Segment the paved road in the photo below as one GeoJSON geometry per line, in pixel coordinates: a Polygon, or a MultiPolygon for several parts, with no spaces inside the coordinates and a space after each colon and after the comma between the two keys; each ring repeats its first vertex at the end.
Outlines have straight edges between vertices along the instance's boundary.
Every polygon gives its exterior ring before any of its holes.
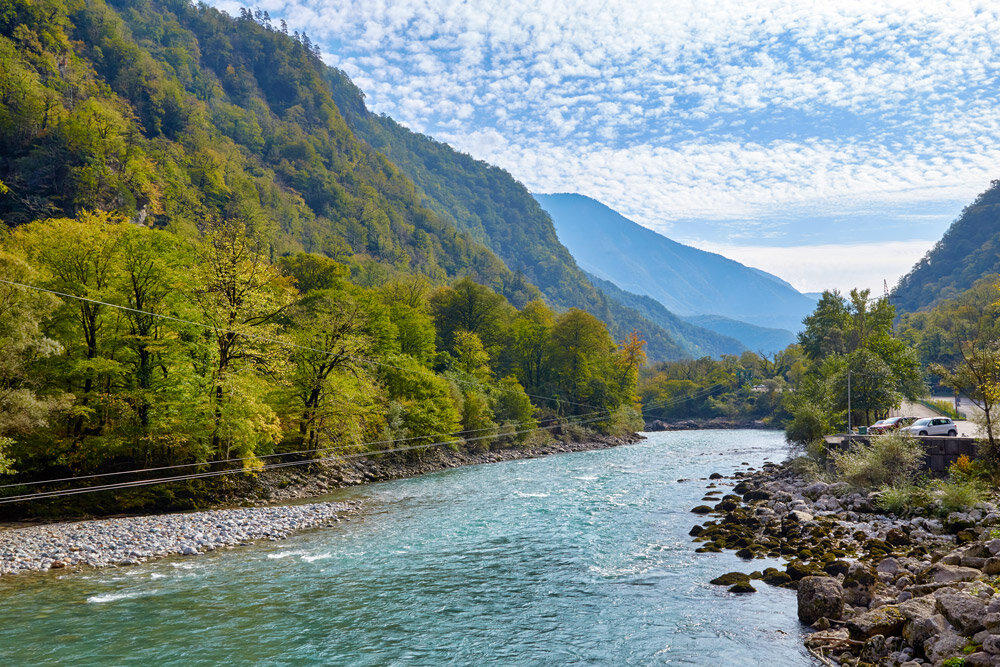
{"type": "MultiPolygon", "coordinates": [[[[941,415],[922,404],[904,401],[899,410],[892,412],[890,416],[913,416],[918,418],[931,417],[937,417],[941,415]]],[[[956,424],[959,436],[972,437],[978,437],[980,434],[980,429],[974,422],[966,420],[956,420],[956,424]]],[[[962,399],[960,403],[960,411],[967,416],[975,410],[978,411],[967,399],[962,399]]]]}

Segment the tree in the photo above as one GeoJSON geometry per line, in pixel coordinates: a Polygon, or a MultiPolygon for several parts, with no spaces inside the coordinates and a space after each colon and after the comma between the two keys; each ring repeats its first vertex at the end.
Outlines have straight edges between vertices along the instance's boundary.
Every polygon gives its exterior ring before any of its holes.
{"type": "Polygon", "coordinates": [[[281,360],[269,340],[278,336],[277,318],[291,305],[294,291],[287,277],[281,275],[262,253],[262,239],[251,237],[243,220],[233,219],[218,223],[208,231],[199,245],[196,284],[191,296],[199,306],[203,320],[209,325],[214,346],[211,390],[213,403],[212,450],[228,459],[233,452],[242,457],[252,456],[259,445],[274,444],[280,439],[280,425],[274,412],[263,400],[263,386],[257,381],[281,360]]]}

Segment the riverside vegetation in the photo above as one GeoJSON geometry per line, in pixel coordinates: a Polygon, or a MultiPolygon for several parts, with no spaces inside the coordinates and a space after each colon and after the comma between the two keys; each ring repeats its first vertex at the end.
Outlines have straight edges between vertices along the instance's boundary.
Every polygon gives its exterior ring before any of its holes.
{"type": "MultiPolygon", "coordinates": [[[[132,2],[17,0],[0,3],[0,444],[0,482],[5,484],[217,461],[252,475],[269,461],[305,461],[407,446],[392,456],[407,461],[424,457],[422,447],[440,442],[474,451],[544,444],[552,428],[571,423],[591,429],[571,437],[631,432],[640,426],[635,398],[636,374],[644,362],[644,342],[626,328],[627,316],[613,320],[617,343],[606,325],[612,315],[576,267],[553,267],[551,273],[565,288],[541,290],[435,205],[430,208],[413,182],[348,126],[334,97],[348,106],[350,87],[323,64],[310,40],[245,9],[238,19],[182,0],[132,2]],[[599,310],[604,321],[579,308],[575,302],[599,310]]],[[[76,497],[46,510],[103,512],[202,505],[237,486],[229,477],[76,497]]],[[[42,504],[3,505],[9,515],[37,511],[42,504]]],[[[474,181],[479,165],[466,164],[474,181]]]]}

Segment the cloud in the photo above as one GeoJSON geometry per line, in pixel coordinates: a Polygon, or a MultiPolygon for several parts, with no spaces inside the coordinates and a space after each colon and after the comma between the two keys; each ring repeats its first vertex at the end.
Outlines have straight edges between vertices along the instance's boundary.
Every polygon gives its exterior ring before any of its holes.
{"type": "MultiPolygon", "coordinates": [[[[749,234],[790,232],[776,223],[794,212],[832,214],[843,207],[912,210],[923,202],[970,200],[995,176],[1000,160],[1000,53],[1000,5],[982,0],[890,0],[880,3],[852,0],[802,4],[799,0],[761,0],[750,5],[736,0],[650,0],[612,4],[599,0],[471,0],[461,3],[427,0],[262,0],[258,5],[320,43],[329,63],[343,69],[366,91],[368,106],[475,156],[500,165],[535,191],[574,191],[593,196],[646,225],[669,233],[673,220],[703,218],[705,240],[724,243],[749,234]]],[[[216,0],[215,5],[236,12],[238,3],[216,0]]]]}
{"type": "Polygon", "coordinates": [[[934,241],[917,240],[879,243],[822,244],[816,245],[788,247],[746,246],[700,242],[692,244],[702,249],[724,255],[742,263],[781,276],[801,292],[817,292],[830,289],[838,289],[844,294],[853,288],[870,289],[873,295],[882,295],[884,280],[891,289],[933,245],[934,241]]]}

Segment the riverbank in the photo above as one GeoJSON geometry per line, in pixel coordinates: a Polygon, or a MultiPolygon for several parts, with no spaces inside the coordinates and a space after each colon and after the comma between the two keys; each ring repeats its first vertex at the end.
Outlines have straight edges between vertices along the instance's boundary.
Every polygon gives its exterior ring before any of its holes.
{"type": "Polygon", "coordinates": [[[300,531],[333,524],[343,520],[360,507],[356,502],[338,503],[325,502],[305,505],[223,509],[200,512],[68,522],[15,528],[0,531],[0,575],[4,576],[33,571],[135,565],[153,559],[174,555],[194,555],[262,540],[278,540],[300,531]]]}
{"type": "Polygon", "coordinates": [[[542,457],[557,454],[605,449],[640,442],[645,438],[636,432],[622,436],[607,436],[591,433],[573,435],[568,433],[563,439],[554,439],[540,444],[516,446],[502,449],[476,452],[438,448],[428,450],[418,459],[383,457],[361,457],[348,460],[318,463],[307,468],[290,468],[267,471],[254,480],[246,480],[235,491],[230,502],[251,503],[272,503],[313,497],[325,494],[334,489],[376,482],[408,478],[452,468],[542,457]]]}
{"type": "Polygon", "coordinates": [[[295,468],[266,471],[253,478],[242,479],[228,493],[227,503],[250,506],[191,512],[42,523],[35,525],[11,525],[0,529],[0,576],[53,569],[133,565],[170,555],[193,555],[227,547],[241,546],[254,541],[286,539],[290,534],[343,521],[360,508],[357,503],[321,503],[294,505],[273,504],[320,496],[338,488],[418,476],[444,469],[614,447],[643,440],[638,433],[621,437],[595,436],[579,441],[554,440],[540,445],[481,452],[468,452],[438,449],[429,451],[420,460],[368,459],[318,463],[306,470],[295,468]]]}
{"type": "Polygon", "coordinates": [[[697,430],[742,430],[746,429],[759,430],[782,430],[782,426],[776,423],[769,423],[762,420],[744,419],[729,419],[721,417],[715,417],[706,419],[654,420],[645,424],[645,430],[649,432],[697,430]]]}
{"type": "Polygon", "coordinates": [[[806,638],[806,645],[824,664],[939,665],[959,666],[1000,665],[1000,538],[1000,511],[994,502],[982,503],[967,512],[955,512],[943,518],[923,516],[901,517],[876,513],[877,494],[859,494],[843,483],[830,484],[803,478],[790,466],[766,465],[762,471],[736,473],[733,478],[711,484],[704,500],[715,504],[696,507],[693,511],[714,516],[690,531],[702,552],[733,549],[750,564],[756,556],[781,556],[788,562],[785,568],[731,574],[713,581],[735,592],[753,592],[755,581],[797,590],[799,619],[818,631],[806,638]],[[722,484],[733,486],[730,493],[724,493],[722,484]]]}

